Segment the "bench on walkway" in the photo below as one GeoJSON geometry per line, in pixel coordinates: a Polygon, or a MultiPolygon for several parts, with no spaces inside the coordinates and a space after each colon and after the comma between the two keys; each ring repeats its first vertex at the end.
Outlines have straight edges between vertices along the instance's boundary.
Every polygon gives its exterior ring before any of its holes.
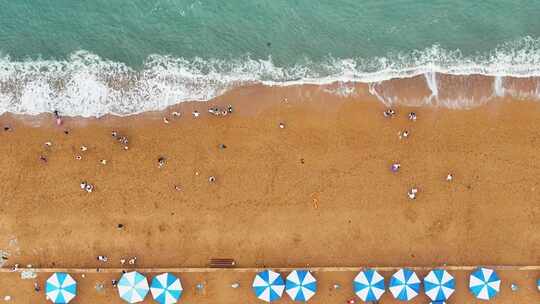
{"type": "Polygon", "coordinates": [[[233,268],[236,264],[237,263],[233,260],[235,259],[225,258],[211,258],[210,261],[209,267],[212,268],[233,268]]]}

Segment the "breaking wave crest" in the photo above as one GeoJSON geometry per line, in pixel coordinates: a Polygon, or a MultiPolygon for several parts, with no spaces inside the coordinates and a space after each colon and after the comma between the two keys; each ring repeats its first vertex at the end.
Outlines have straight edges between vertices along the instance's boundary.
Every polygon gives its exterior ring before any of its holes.
{"type": "Polygon", "coordinates": [[[355,82],[368,83],[371,93],[386,104],[436,105],[457,108],[464,108],[483,103],[490,98],[510,95],[522,98],[540,98],[540,39],[528,37],[500,46],[488,53],[465,57],[459,50],[447,50],[437,45],[405,54],[388,54],[384,57],[371,58],[337,59],[329,57],[320,61],[304,60],[292,66],[279,66],[270,58],[263,60],[247,57],[231,60],[206,59],[196,58],[190,60],[161,55],[150,55],[140,69],[132,68],[123,63],[104,59],[87,51],[77,51],[64,60],[49,60],[37,59],[17,61],[5,56],[0,58],[0,113],[8,112],[33,115],[56,110],[67,116],[97,117],[107,114],[124,116],[149,111],[162,110],[171,105],[186,101],[208,100],[221,94],[234,87],[258,83],[270,85],[327,84],[335,82],[355,82]],[[420,78],[428,92],[420,99],[402,95],[403,87],[420,78]],[[478,89],[487,91],[479,93],[478,89]]]}

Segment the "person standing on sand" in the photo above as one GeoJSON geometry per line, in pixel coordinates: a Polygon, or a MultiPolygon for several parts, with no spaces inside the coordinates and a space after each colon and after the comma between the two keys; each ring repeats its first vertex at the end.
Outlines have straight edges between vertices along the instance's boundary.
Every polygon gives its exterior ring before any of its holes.
{"type": "Polygon", "coordinates": [[[418,189],[415,187],[414,187],[409,190],[408,195],[409,199],[414,200],[416,199],[416,194],[418,193],[418,189]]]}
{"type": "Polygon", "coordinates": [[[161,156],[158,159],[158,168],[163,168],[165,165],[166,161],[165,157],[161,156]]]}
{"type": "Polygon", "coordinates": [[[410,131],[404,130],[399,132],[398,131],[398,135],[399,139],[404,139],[408,138],[409,132],[410,131]]]}

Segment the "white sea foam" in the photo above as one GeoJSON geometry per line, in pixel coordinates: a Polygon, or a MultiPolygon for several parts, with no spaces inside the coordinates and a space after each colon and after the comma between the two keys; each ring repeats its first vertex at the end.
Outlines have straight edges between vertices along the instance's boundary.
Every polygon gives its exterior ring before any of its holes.
{"type": "MultiPolygon", "coordinates": [[[[0,59],[0,113],[9,112],[33,115],[58,110],[64,115],[90,117],[108,114],[127,115],[156,110],[184,101],[208,100],[236,86],[257,83],[269,85],[326,84],[337,82],[358,82],[369,83],[370,92],[387,104],[399,103],[399,96],[380,96],[375,87],[385,80],[423,75],[432,95],[422,103],[456,107],[468,107],[474,102],[464,95],[462,100],[441,100],[438,95],[440,91],[437,74],[463,75],[476,74],[494,76],[493,96],[502,96],[506,94],[530,98],[540,98],[540,83],[525,92],[512,87],[506,87],[505,77],[540,77],[540,40],[527,37],[517,41],[505,44],[486,54],[465,57],[459,50],[446,50],[436,45],[424,50],[403,54],[389,54],[385,57],[346,59],[328,58],[319,62],[307,60],[294,66],[284,67],[275,65],[271,59],[257,60],[247,57],[234,60],[207,60],[198,58],[190,60],[159,55],[149,56],[141,69],[134,69],[123,63],[107,60],[89,52],[81,51],[72,54],[65,60],[37,60],[15,61],[6,56],[0,59]]],[[[352,92],[348,88],[337,90],[335,94],[348,94],[352,92]]]]}

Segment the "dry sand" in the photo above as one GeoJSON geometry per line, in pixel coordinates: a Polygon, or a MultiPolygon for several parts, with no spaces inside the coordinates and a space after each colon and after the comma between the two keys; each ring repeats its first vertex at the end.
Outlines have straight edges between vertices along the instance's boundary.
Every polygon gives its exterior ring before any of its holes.
{"type": "Polygon", "coordinates": [[[66,119],[62,127],[54,126],[52,117],[0,117],[0,126],[11,125],[12,131],[0,131],[0,248],[12,252],[8,264],[21,263],[44,267],[119,267],[119,258],[137,255],[139,267],[202,267],[213,257],[231,257],[242,267],[282,267],[392,265],[540,265],[540,103],[504,99],[470,110],[453,110],[431,107],[410,108],[398,107],[396,119],[385,119],[382,114],[386,106],[369,97],[362,85],[351,97],[339,97],[325,92],[332,87],[308,86],[279,88],[252,86],[235,89],[211,102],[186,103],[161,113],[150,113],[126,118],[66,119]],[[233,104],[236,113],[223,118],[210,117],[206,111],[209,104],[233,104]],[[130,138],[129,150],[125,151],[111,136],[112,129],[130,138]],[[83,179],[96,185],[95,191],[87,194],[78,187],[83,179]],[[416,185],[420,190],[416,201],[407,199],[407,190],[416,185]],[[399,140],[397,133],[405,128],[411,133],[407,140],[399,140]],[[396,160],[403,166],[397,174],[390,172],[390,166],[396,160]],[[107,255],[111,262],[101,265],[96,259],[96,255],[107,255]],[[406,114],[413,109],[419,117],[416,122],[409,121],[406,114]],[[166,157],[166,166],[158,168],[157,158],[166,157]],[[203,114],[195,120],[190,113],[196,108],[203,114]],[[182,117],[174,118],[169,113],[175,110],[182,112],[182,117]],[[444,180],[450,171],[455,177],[451,183],[444,180]],[[79,152],[80,145],[88,145],[88,151],[79,152]],[[215,183],[208,183],[209,175],[217,178],[215,183]],[[40,155],[47,156],[47,164],[39,160],[40,155]],[[107,165],[100,164],[99,159],[108,159],[107,165]],[[116,229],[119,223],[126,225],[123,230],[116,229]],[[281,121],[287,126],[283,129],[277,127],[281,121]],[[181,185],[182,191],[174,190],[176,184],[181,185]],[[44,148],[47,141],[52,142],[52,147],[44,148]]]}

